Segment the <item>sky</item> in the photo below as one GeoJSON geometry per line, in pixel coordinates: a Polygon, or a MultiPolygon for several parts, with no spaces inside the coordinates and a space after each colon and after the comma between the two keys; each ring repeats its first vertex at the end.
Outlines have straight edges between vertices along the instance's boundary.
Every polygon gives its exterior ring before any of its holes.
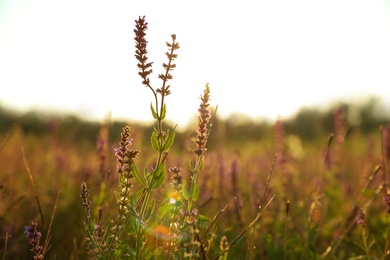
{"type": "Polygon", "coordinates": [[[175,34],[181,47],[178,51],[177,68],[172,72],[171,95],[167,97],[167,118],[180,125],[185,125],[196,113],[205,84],[209,83],[211,91],[211,106],[218,106],[218,114],[225,118],[234,113],[245,114],[253,118],[267,118],[273,120],[279,117],[288,117],[303,106],[325,105],[335,100],[349,101],[360,100],[375,94],[390,108],[390,0],[338,0],[316,1],[311,0],[235,1],[129,1],[69,0],[65,1],[45,0],[0,0],[0,106],[26,111],[30,109],[72,113],[91,119],[103,120],[109,111],[114,119],[151,121],[150,104],[153,100],[152,92],[141,84],[134,55],[134,21],[140,16],[145,16],[149,24],[147,33],[149,60],[153,62],[152,87],[160,88],[162,81],[156,76],[164,71],[162,65],[166,60],[166,41],[170,41],[170,35],[175,34]]]}

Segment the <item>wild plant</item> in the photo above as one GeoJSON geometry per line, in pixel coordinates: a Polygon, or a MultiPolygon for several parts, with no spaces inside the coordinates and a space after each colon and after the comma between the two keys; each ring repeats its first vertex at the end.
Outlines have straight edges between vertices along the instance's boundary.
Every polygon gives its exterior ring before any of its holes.
{"type": "Polygon", "coordinates": [[[150,105],[151,113],[155,121],[155,126],[150,138],[152,147],[156,154],[152,167],[146,166],[143,171],[139,171],[136,161],[140,151],[132,148],[133,144],[130,124],[124,127],[121,136],[119,147],[115,149],[119,189],[115,193],[117,208],[117,213],[112,219],[110,223],[103,225],[100,217],[96,221],[92,212],[87,183],[81,182],[81,200],[86,210],[87,218],[84,225],[88,235],[88,254],[91,259],[148,259],[152,258],[163,259],[226,259],[229,249],[251,228],[255,225],[272,198],[260,209],[254,219],[239,235],[229,242],[226,236],[221,237],[219,247],[215,242],[217,238],[217,228],[215,224],[227,206],[223,208],[211,219],[201,214],[196,204],[200,194],[198,179],[205,166],[204,158],[211,127],[210,96],[210,86],[206,84],[204,91],[200,98],[199,114],[195,134],[193,153],[189,161],[189,178],[183,177],[182,169],[176,166],[168,167],[167,162],[169,151],[175,140],[175,129],[166,129],[164,122],[167,112],[166,97],[172,94],[168,82],[173,78],[171,73],[176,66],[175,61],[177,57],[176,52],[180,47],[175,34],[171,34],[171,42],[166,42],[168,49],[166,53],[168,62],[163,64],[164,73],[157,75],[162,81],[162,86],[156,89],[151,86],[149,76],[152,72],[152,62],[148,62],[146,32],[148,25],[144,16],[135,21],[135,56],[138,61],[139,74],[142,79],[142,84],[152,92],[154,100],[150,105]],[[168,181],[170,185],[168,195],[162,200],[158,195],[168,181]],[[171,175],[167,178],[168,171],[171,175]]]}

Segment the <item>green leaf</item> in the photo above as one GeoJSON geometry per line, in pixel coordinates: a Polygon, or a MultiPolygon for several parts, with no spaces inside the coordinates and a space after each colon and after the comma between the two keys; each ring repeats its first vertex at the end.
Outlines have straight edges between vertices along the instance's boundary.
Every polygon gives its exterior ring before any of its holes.
{"type": "Polygon", "coordinates": [[[153,118],[158,119],[158,116],[151,102],[150,107],[152,112],[153,118]]]}
{"type": "Polygon", "coordinates": [[[157,131],[155,128],[151,136],[151,142],[152,146],[155,151],[159,151],[160,150],[160,146],[158,140],[157,131]]]}
{"type": "Polygon", "coordinates": [[[163,151],[168,151],[170,147],[171,147],[174,142],[175,137],[175,133],[176,125],[175,128],[173,130],[172,134],[168,134],[170,133],[168,132],[167,131],[168,137],[163,147],[163,151]]]}
{"type": "Polygon", "coordinates": [[[140,173],[137,168],[133,163],[132,166],[131,164],[133,174],[136,179],[141,186],[146,189],[147,187],[147,185],[144,179],[140,173]]]}
{"type": "Polygon", "coordinates": [[[160,117],[161,120],[165,118],[166,114],[166,105],[165,102],[162,110],[161,113],[161,119],[160,117]]]}
{"type": "Polygon", "coordinates": [[[182,192],[184,199],[188,201],[189,199],[189,195],[186,188],[187,183],[186,180],[183,180],[182,187],[182,192]]]}
{"type": "Polygon", "coordinates": [[[150,218],[151,218],[154,211],[155,204],[155,200],[153,199],[150,203],[145,216],[145,221],[146,223],[149,222],[150,218]]]}
{"type": "Polygon", "coordinates": [[[195,172],[195,167],[194,163],[192,159],[189,159],[189,168],[191,172],[195,172]]]}
{"type": "Polygon", "coordinates": [[[135,203],[131,204],[134,205],[138,204],[138,202],[142,196],[143,192],[147,189],[140,189],[140,191],[139,189],[135,195],[135,203]]]}
{"type": "Polygon", "coordinates": [[[151,178],[152,178],[151,182],[150,187],[153,188],[157,189],[161,187],[165,179],[166,174],[165,173],[165,160],[158,165],[156,167],[151,174],[151,178]]]}
{"type": "Polygon", "coordinates": [[[168,203],[164,203],[163,205],[159,207],[158,212],[158,220],[162,220],[168,212],[172,209],[172,205],[168,203]]]}
{"type": "Polygon", "coordinates": [[[165,175],[165,170],[163,170],[163,171],[156,174],[154,178],[153,188],[157,189],[161,187],[165,179],[166,173],[165,175]]]}
{"type": "Polygon", "coordinates": [[[192,199],[193,201],[197,201],[199,197],[199,187],[197,183],[195,181],[194,186],[194,188],[192,192],[192,199]]]}
{"type": "Polygon", "coordinates": [[[211,219],[204,215],[199,215],[198,218],[199,221],[202,222],[206,222],[210,220],[211,219]]]}

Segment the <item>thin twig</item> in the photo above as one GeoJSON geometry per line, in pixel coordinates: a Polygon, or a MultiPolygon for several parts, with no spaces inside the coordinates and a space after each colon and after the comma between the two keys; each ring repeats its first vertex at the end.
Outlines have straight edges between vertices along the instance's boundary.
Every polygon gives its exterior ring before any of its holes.
{"type": "Polygon", "coordinates": [[[45,224],[44,217],[43,215],[41,206],[38,195],[38,192],[36,188],[35,182],[28,164],[25,154],[23,146],[21,147],[23,158],[24,164],[26,169],[32,186],[35,194],[35,198],[38,206],[38,208],[40,215],[43,228],[45,229],[45,224]]]}
{"type": "Polygon", "coordinates": [[[273,160],[271,168],[269,173],[268,176],[266,183],[265,189],[260,203],[259,209],[258,213],[261,209],[262,204],[265,199],[266,194],[268,190],[269,183],[273,172],[274,167],[276,163],[276,160],[278,155],[276,153],[274,156],[274,160],[273,160]]]}
{"type": "Polygon", "coordinates": [[[54,218],[55,212],[56,211],[59,200],[59,195],[60,197],[61,190],[59,190],[57,194],[56,200],[54,206],[52,213],[51,218],[49,225],[49,226],[45,240],[43,249],[43,253],[41,254],[45,255],[50,248],[49,244],[50,240],[50,233],[52,226],[54,218]]]}
{"type": "Polygon", "coordinates": [[[6,232],[5,239],[4,249],[3,256],[3,260],[5,260],[5,258],[7,247],[8,239],[9,235],[8,237],[8,232],[6,232]]]}

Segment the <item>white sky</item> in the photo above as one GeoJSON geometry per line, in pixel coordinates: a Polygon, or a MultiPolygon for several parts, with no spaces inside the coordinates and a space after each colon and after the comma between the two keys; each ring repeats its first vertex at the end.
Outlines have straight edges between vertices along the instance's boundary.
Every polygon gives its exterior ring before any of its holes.
{"type": "Polygon", "coordinates": [[[182,125],[186,124],[189,117],[196,114],[205,83],[210,83],[213,106],[218,105],[219,115],[226,116],[233,112],[245,113],[254,117],[267,117],[271,119],[288,116],[303,105],[323,104],[336,99],[351,100],[373,94],[380,95],[385,103],[390,104],[390,0],[337,0],[317,1],[313,0],[259,1],[120,1],[76,0],[59,1],[51,0],[1,0],[0,5],[0,105],[24,109],[36,108],[57,111],[65,110],[95,119],[102,119],[110,110],[114,118],[148,120],[152,118],[149,107],[153,97],[150,90],[142,86],[134,56],[134,20],[144,15],[149,23],[147,34],[150,61],[154,61],[152,83],[155,88],[161,87],[161,80],[156,76],[163,71],[161,64],[165,61],[166,41],[170,41],[170,35],[175,33],[181,46],[171,84],[172,93],[167,100],[167,118],[182,125]]]}

